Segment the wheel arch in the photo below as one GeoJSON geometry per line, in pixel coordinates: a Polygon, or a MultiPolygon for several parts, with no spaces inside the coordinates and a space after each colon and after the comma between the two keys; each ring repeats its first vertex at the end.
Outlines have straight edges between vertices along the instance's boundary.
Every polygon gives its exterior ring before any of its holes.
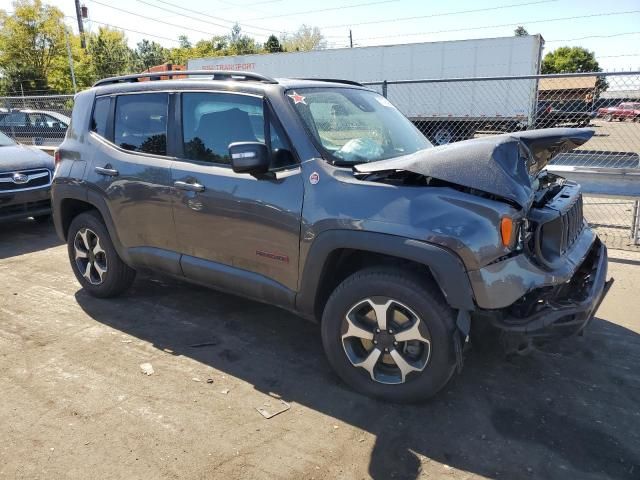
{"type": "Polygon", "coordinates": [[[69,228],[74,218],[87,211],[94,210],[98,212],[108,231],[115,249],[120,257],[128,264],[130,264],[128,256],[119,239],[109,210],[106,203],[102,197],[96,193],[91,191],[85,192],[79,191],[74,188],[60,188],[60,186],[56,186],[53,193],[54,219],[57,234],[62,240],[66,242],[69,228]]]}
{"type": "Polygon", "coordinates": [[[454,309],[470,311],[475,309],[471,286],[462,261],[452,252],[440,246],[424,242],[386,234],[347,230],[329,230],[319,234],[312,243],[307,253],[302,270],[300,288],[296,298],[296,309],[304,315],[316,319],[320,318],[324,306],[334,288],[349,275],[366,266],[383,265],[402,266],[432,278],[439,287],[446,302],[454,309]]]}

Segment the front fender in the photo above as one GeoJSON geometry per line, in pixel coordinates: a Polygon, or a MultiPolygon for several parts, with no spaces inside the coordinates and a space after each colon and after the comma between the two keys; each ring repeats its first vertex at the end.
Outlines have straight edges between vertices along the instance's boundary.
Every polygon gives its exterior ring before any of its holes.
{"type": "Polygon", "coordinates": [[[308,251],[302,272],[299,292],[296,297],[296,309],[306,315],[313,315],[315,309],[316,295],[324,270],[326,262],[332,252],[341,249],[351,249],[387,255],[420,263],[428,267],[439,286],[448,304],[454,309],[470,311],[475,309],[473,295],[465,267],[460,259],[453,253],[443,247],[420,241],[386,234],[352,230],[327,230],[322,232],[315,238],[308,251]]]}

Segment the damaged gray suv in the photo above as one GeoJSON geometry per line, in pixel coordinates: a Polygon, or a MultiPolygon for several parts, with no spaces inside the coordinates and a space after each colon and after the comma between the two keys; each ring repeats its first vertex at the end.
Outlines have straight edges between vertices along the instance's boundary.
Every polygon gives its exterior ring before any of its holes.
{"type": "Polygon", "coordinates": [[[106,79],[76,96],[71,125],[60,148],[52,192],[55,223],[59,236],[67,242],[71,267],[82,287],[97,298],[119,295],[131,285],[137,271],[150,270],[278,306],[320,323],[322,340],[329,362],[348,385],[369,395],[393,401],[414,401],[433,396],[462,366],[464,346],[479,331],[501,341],[509,351],[526,350],[539,341],[580,332],[589,323],[612,282],[607,280],[607,250],[584,220],[580,186],[544,170],[551,157],[585,143],[594,132],[584,129],[550,129],[494,136],[435,147],[384,97],[353,82],[270,78],[249,72],[199,72],[181,79],[140,81],[144,74],[106,79]]]}

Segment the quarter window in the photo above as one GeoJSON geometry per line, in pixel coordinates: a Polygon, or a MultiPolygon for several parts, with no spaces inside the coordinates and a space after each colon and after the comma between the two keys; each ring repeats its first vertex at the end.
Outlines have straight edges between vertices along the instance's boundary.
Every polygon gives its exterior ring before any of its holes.
{"type": "Polygon", "coordinates": [[[123,95],[118,97],[116,102],[114,132],[114,142],[123,149],[159,155],[166,155],[168,93],[153,93],[151,94],[143,94],[123,95]]]}
{"type": "Polygon", "coordinates": [[[110,97],[100,97],[96,99],[92,119],[91,126],[91,130],[95,132],[102,137],[106,137],[107,123],[109,114],[110,104],[110,97]]]}

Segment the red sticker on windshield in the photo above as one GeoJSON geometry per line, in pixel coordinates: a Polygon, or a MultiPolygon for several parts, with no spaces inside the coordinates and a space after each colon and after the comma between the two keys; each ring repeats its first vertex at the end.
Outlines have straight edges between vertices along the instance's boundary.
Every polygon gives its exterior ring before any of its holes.
{"type": "Polygon", "coordinates": [[[307,98],[303,96],[298,94],[294,91],[293,93],[288,95],[294,102],[296,105],[300,103],[306,105],[305,98],[307,98]]]}

